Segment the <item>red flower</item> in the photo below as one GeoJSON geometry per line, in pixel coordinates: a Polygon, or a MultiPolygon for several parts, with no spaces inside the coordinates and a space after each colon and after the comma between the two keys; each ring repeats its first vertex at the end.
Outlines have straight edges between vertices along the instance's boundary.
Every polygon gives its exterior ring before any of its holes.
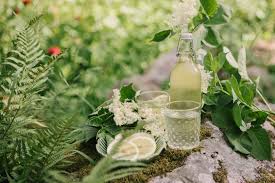
{"type": "Polygon", "coordinates": [[[17,7],[16,6],[13,10],[15,14],[19,14],[20,13],[20,9],[17,7]]]}
{"type": "Polygon", "coordinates": [[[81,16],[76,16],[75,19],[76,21],[80,21],[81,20],[81,16]]]}
{"type": "Polygon", "coordinates": [[[22,2],[25,6],[33,2],[31,1],[33,0],[22,0],[22,2]]]}
{"type": "Polygon", "coordinates": [[[56,46],[52,46],[54,47],[50,47],[48,50],[48,54],[53,56],[57,56],[61,54],[61,52],[62,52],[60,48],[56,46]]]}

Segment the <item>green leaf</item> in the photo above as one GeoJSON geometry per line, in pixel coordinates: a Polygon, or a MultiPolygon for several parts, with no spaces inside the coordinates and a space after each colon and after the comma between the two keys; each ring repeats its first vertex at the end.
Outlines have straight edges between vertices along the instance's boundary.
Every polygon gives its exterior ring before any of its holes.
{"type": "Polygon", "coordinates": [[[207,93],[209,94],[203,95],[204,104],[205,103],[207,105],[216,105],[217,103],[217,97],[214,95],[207,93]]]}
{"type": "Polygon", "coordinates": [[[219,127],[220,128],[224,129],[228,129],[232,128],[232,124],[234,120],[232,116],[232,109],[224,107],[217,107],[215,111],[212,114],[212,120],[213,124],[219,127]]]}
{"type": "Polygon", "coordinates": [[[88,125],[84,125],[72,131],[70,134],[71,137],[78,140],[82,142],[83,141],[87,142],[91,139],[96,137],[98,130],[98,128],[88,125]]]}
{"type": "Polygon", "coordinates": [[[0,109],[1,111],[4,107],[4,104],[1,100],[0,102],[0,109]]]}
{"type": "Polygon", "coordinates": [[[242,112],[242,119],[246,122],[251,122],[256,119],[254,117],[253,115],[253,111],[249,108],[247,107],[243,107],[242,112]]]}
{"type": "Polygon", "coordinates": [[[255,119],[252,123],[253,125],[258,126],[259,126],[265,122],[268,116],[269,115],[265,112],[261,111],[255,111],[257,112],[253,112],[252,114],[255,119]]]}
{"type": "Polygon", "coordinates": [[[209,51],[205,58],[204,63],[205,68],[210,71],[212,71],[216,73],[223,67],[223,65],[225,62],[224,57],[223,59],[222,55],[215,58],[214,59],[212,55],[209,51]]]}
{"type": "Polygon", "coordinates": [[[249,81],[251,81],[249,77],[247,72],[246,59],[246,51],[244,47],[243,47],[239,50],[238,61],[238,71],[242,79],[249,81]]]}
{"type": "Polygon", "coordinates": [[[229,89],[228,87],[230,86],[231,87],[231,91],[227,91],[230,92],[232,94],[234,102],[238,99],[239,99],[243,101],[242,95],[240,90],[238,81],[237,80],[233,74],[226,84],[227,89],[229,89]]]}
{"type": "Polygon", "coordinates": [[[269,73],[271,74],[275,74],[275,65],[273,64],[274,65],[269,65],[267,66],[268,68],[269,73]]]}
{"type": "Polygon", "coordinates": [[[136,92],[133,88],[133,84],[131,82],[131,84],[124,86],[120,89],[120,96],[121,96],[120,100],[123,102],[128,99],[129,100],[134,100],[135,98],[136,92]]]}
{"type": "Polygon", "coordinates": [[[199,12],[192,20],[192,22],[193,26],[192,24],[193,28],[192,26],[193,29],[199,26],[200,25],[201,25],[208,20],[208,17],[205,16],[202,8],[200,8],[199,12]]]}
{"type": "Polygon", "coordinates": [[[269,136],[265,129],[264,129],[261,127],[255,127],[257,128],[252,128],[247,131],[247,132],[249,135],[250,139],[251,139],[253,144],[251,153],[256,159],[261,160],[272,160],[272,150],[271,141],[269,136]]]}
{"type": "Polygon", "coordinates": [[[224,24],[228,22],[229,22],[230,16],[231,15],[229,15],[225,12],[223,7],[221,6],[220,6],[217,11],[215,15],[207,21],[206,20],[205,25],[209,26],[214,25],[224,24]]]}
{"type": "Polygon", "coordinates": [[[242,110],[240,106],[236,103],[235,103],[233,107],[233,111],[232,109],[233,114],[233,118],[237,126],[240,127],[242,124],[242,117],[241,112],[242,110]]]}
{"type": "Polygon", "coordinates": [[[216,13],[219,7],[219,6],[216,0],[200,0],[200,2],[206,14],[210,17],[214,16],[216,13]]]}
{"type": "Polygon", "coordinates": [[[219,62],[219,70],[222,69],[226,61],[226,58],[224,54],[223,53],[219,53],[218,58],[217,58],[219,62]]]}
{"type": "Polygon", "coordinates": [[[248,135],[247,133],[243,133],[239,130],[235,129],[233,130],[229,130],[225,132],[225,134],[230,143],[234,146],[234,150],[240,152],[244,154],[250,154],[250,153],[252,149],[252,144],[251,140],[248,135]]]}
{"type": "Polygon", "coordinates": [[[256,86],[254,84],[242,82],[240,85],[240,88],[239,89],[241,93],[243,101],[247,104],[250,105],[253,103],[253,100],[255,96],[256,90],[256,86]]]}
{"type": "Polygon", "coordinates": [[[207,70],[212,71],[212,63],[214,59],[212,54],[210,53],[212,52],[208,52],[206,56],[205,57],[204,61],[204,65],[207,70]]]}
{"type": "Polygon", "coordinates": [[[167,29],[169,30],[164,30],[159,32],[155,34],[153,39],[150,41],[155,42],[160,42],[164,40],[169,36],[171,35],[172,31],[171,29],[167,29]]]}
{"type": "Polygon", "coordinates": [[[106,108],[99,108],[99,109],[90,115],[89,116],[89,123],[91,126],[98,127],[102,127],[104,123],[110,120],[112,120],[113,116],[113,114],[106,108]]]}
{"type": "Polygon", "coordinates": [[[203,41],[204,44],[210,47],[214,47],[215,48],[219,46],[221,42],[220,36],[218,32],[211,28],[208,28],[208,31],[206,37],[203,41]]]}
{"type": "Polygon", "coordinates": [[[116,135],[120,133],[122,129],[118,126],[116,124],[113,119],[112,119],[108,121],[103,124],[103,129],[105,130],[114,137],[116,135]]]}
{"type": "Polygon", "coordinates": [[[223,51],[226,56],[226,58],[228,62],[233,68],[238,69],[238,65],[239,66],[235,58],[232,53],[227,47],[223,47],[223,51]]]}
{"type": "Polygon", "coordinates": [[[223,107],[231,103],[233,99],[232,98],[232,97],[226,94],[223,93],[218,96],[217,106],[223,107]]]}

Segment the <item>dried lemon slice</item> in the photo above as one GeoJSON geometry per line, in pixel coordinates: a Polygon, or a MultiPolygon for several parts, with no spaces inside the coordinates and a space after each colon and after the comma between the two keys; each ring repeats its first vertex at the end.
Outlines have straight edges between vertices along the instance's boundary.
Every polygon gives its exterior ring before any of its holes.
{"type": "Polygon", "coordinates": [[[138,156],[138,149],[136,145],[130,142],[124,141],[123,141],[121,145],[119,147],[117,153],[116,152],[113,156],[114,159],[121,160],[125,160],[136,161],[138,156]]]}
{"type": "MultiPolygon", "coordinates": [[[[113,158],[121,160],[132,160],[130,161],[143,160],[148,159],[153,156],[157,148],[157,145],[155,140],[153,136],[147,133],[140,132],[142,133],[136,133],[128,137],[121,142],[119,147],[118,147],[117,151],[113,156],[113,158]]],[[[110,143],[107,149],[107,154],[111,154],[110,153],[117,143],[121,141],[122,137],[122,136],[118,135],[120,136],[116,136],[114,140],[110,143]]]]}
{"type": "Polygon", "coordinates": [[[142,160],[150,158],[155,152],[156,150],[156,142],[153,136],[149,134],[145,133],[137,133],[132,135],[126,139],[124,140],[128,140],[126,141],[136,145],[138,150],[138,156],[135,158],[138,160],[142,160]]]}
{"type": "MultiPolygon", "coordinates": [[[[116,153],[113,156],[114,159],[121,160],[126,160],[135,161],[138,155],[138,150],[136,145],[130,142],[123,140],[118,148],[116,153]]],[[[117,143],[121,141],[123,137],[122,136],[121,134],[118,134],[115,138],[109,145],[107,148],[107,154],[110,154],[117,143]]]]}

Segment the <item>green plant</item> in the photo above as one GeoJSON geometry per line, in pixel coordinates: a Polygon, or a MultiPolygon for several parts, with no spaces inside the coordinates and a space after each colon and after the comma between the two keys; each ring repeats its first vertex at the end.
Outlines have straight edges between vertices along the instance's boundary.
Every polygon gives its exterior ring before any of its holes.
{"type": "MultiPolygon", "coordinates": [[[[72,131],[72,125],[73,119],[60,120],[55,122],[49,121],[43,121],[43,116],[39,116],[40,108],[44,106],[43,103],[48,98],[43,97],[43,93],[52,67],[55,60],[44,55],[37,38],[34,27],[40,16],[34,18],[19,31],[14,44],[14,49],[11,50],[8,56],[1,65],[1,114],[0,129],[1,133],[0,142],[1,147],[0,152],[0,161],[1,165],[0,174],[0,182],[55,182],[70,181],[62,176],[61,170],[71,163],[64,160],[78,151],[73,151],[75,147],[74,142],[77,139],[72,131]]],[[[94,168],[90,175],[85,178],[83,182],[95,182],[99,183],[123,177],[142,169],[145,164],[136,162],[117,161],[107,156],[94,168]]],[[[126,86],[125,94],[126,98],[130,93],[126,86]]]]}
{"type": "Polygon", "coordinates": [[[0,162],[1,166],[0,173],[0,178],[1,182],[44,182],[44,178],[48,176],[48,171],[62,165],[61,162],[66,157],[71,155],[70,151],[73,147],[72,140],[68,138],[68,134],[71,130],[71,120],[57,121],[55,123],[49,124],[35,114],[40,103],[44,100],[42,93],[45,88],[48,77],[54,63],[54,59],[46,57],[40,47],[37,35],[34,28],[41,16],[37,16],[32,19],[22,27],[13,43],[14,47],[10,52],[5,60],[0,67],[1,76],[0,85],[1,102],[0,121],[0,162]]]}
{"type": "MultiPolygon", "coordinates": [[[[146,166],[146,164],[140,162],[136,162],[117,160],[114,159],[109,155],[100,160],[94,168],[90,171],[89,175],[85,176],[82,181],[74,181],[72,182],[79,183],[103,183],[128,176],[136,173],[139,171],[143,170],[146,166]]],[[[51,177],[46,179],[48,182],[55,183],[67,183],[72,181],[63,174],[59,172],[55,171],[50,171],[49,174],[51,177]]]]}
{"type": "MultiPolygon", "coordinates": [[[[216,0],[208,0],[202,1],[197,15],[189,22],[189,30],[194,33],[194,49],[201,48],[201,45],[208,47],[209,50],[204,62],[204,67],[213,77],[207,92],[204,96],[204,111],[211,116],[213,123],[223,131],[229,143],[233,146],[235,150],[244,154],[250,154],[255,158],[261,160],[272,160],[272,150],[271,139],[266,131],[261,125],[268,119],[275,123],[269,115],[274,113],[260,91],[257,80],[255,81],[249,78],[246,67],[246,53],[243,47],[239,52],[238,63],[229,49],[222,46],[223,43],[219,33],[219,25],[228,23],[230,15],[223,6],[218,4],[216,0]],[[268,110],[261,109],[253,102],[257,94],[262,99],[268,108],[268,110]]],[[[179,32],[174,28],[157,33],[152,40],[157,42],[165,40],[169,36],[173,36],[172,32],[179,32]]],[[[207,78],[202,78],[202,82],[209,82],[207,78]]]]}
{"type": "Polygon", "coordinates": [[[98,163],[96,167],[91,171],[90,175],[89,175],[85,177],[84,176],[83,183],[92,183],[90,182],[97,183],[102,183],[121,178],[135,173],[142,170],[145,166],[145,164],[143,163],[138,162],[122,161],[118,161],[113,159],[109,156],[107,156],[99,162],[98,163]]]}
{"type": "MultiPolygon", "coordinates": [[[[114,118],[114,113],[109,110],[108,107],[111,103],[111,100],[108,100],[98,107],[96,111],[89,115],[89,121],[84,128],[80,129],[81,130],[84,137],[89,137],[87,138],[81,139],[87,141],[90,139],[96,137],[98,138],[101,137],[108,140],[107,141],[111,140],[118,134],[125,130],[133,129],[137,126],[137,122],[129,125],[118,126],[115,121],[114,118]],[[89,132],[93,131],[93,133],[89,132]],[[86,130],[89,129],[91,130],[86,130]]],[[[134,100],[136,93],[136,92],[133,88],[132,84],[122,86],[119,92],[120,94],[120,98],[121,102],[125,102],[128,101],[130,102],[134,100]]]]}
{"type": "MultiPolygon", "coordinates": [[[[238,63],[227,58],[233,58],[225,55],[229,53],[220,52],[217,57],[213,57],[211,53],[208,54],[205,60],[204,65],[207,70],[212,72],[213,79],[207,93],[204,97],[205,106],[204,107],[205,112],[211,114],[212,121],[217,126],[222,129],[226,137],[235,150],[244,154],[250,154],[257,159],[262,160],[272,160],[272,154],[271,141],[269,136],[265,129],[261,126],[266,120],[270,112],[258,108],[254,103],[254,99],[256,95],[257,87],[256,82],[249,79],[246,71],[245,58],[239,57],[245,60],[240,59],[238,63]],[[223,78],[218,76],[218,71],[229,77],[223,78]]],[[[240,53],[245,55],[244,49],[241,49],[240,53]]]]}

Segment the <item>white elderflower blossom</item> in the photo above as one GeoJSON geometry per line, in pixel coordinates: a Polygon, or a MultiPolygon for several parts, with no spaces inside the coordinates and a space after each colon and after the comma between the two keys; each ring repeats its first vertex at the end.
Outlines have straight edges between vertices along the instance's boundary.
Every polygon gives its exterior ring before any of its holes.
{"type": "Polygon", "coordinates": [[[165,139],[166,139],[165,126],[164,122],[162,121],[157,121],[159,122],[148,123],[143,126],[144,129],[148,131],[150,131],[153,136],[161,137],[165,139]]]}
{"type": "Polygon", "coordinates": [[[196,15],[197,15],[198,11],[197,0],[180,0],[179,4],[175,4],[173,16],[172,14],[172,24],[173,26],[177,26],[188,25],[188,24],[192,18],[196,15]]]}
{"type": "Polygon", "coordinates": [[[155,111],[151,108],[147,107],[143,107],[139,109],[139,112],[140,116],[145,123],[145,124],[143,127],[145,130],[150,131],[153,136],[164,137],[166,133],[165,132],[165,127],[164,120],[161,114],[159,114],[159,111],[155,111]]]}
{"type": "Polygon", "coordinates": [[[202,91],[203,93],[207,93],[207,90],[209,86],[211,81],[213,78],[211,75],[211,73],[206,71],[202,65],[198,64],[198,68],[200,69],[201,75],[201,80],[202,84],[201,82],[202,91]]]}
{"type": "Polygon", "coordinates": [[[139,109],[139,114],[140,116],[143,120],[144,121],[147,123],[154,122],[158,119],[157,118],[156,112],[155,114],[152,108],[144,107],[143,107],[139,109]]]}
{"type": "Polygon", "coordinates": [[[134,102],[126,102],[122,103],[120,100],[120,92],[118,89],[114,89],[116,90],[113,90],[114,95],[112,101],[112,102],[109,106],[109,111],[113,113],[114,113],[114,120],[117,126],[127,125],[132,124],[140,120],[140,117],[138,113],[137,114],[138,105],[134,102]]]}

